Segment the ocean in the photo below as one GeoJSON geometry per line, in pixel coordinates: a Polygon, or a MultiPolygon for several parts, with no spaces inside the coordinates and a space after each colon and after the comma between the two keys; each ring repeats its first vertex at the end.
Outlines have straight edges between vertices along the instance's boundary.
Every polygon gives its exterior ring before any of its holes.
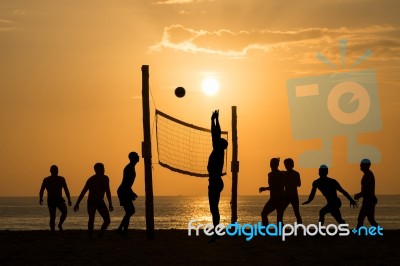
{"type": "MultiPolygon", "coordinates": [[[[194,224],[204,224],[211,223],[211,216],[209,210],[207,196],[155,196],[154,203],[155,229],[187,229],[188,222],[193,219],[198,220],[194,224]]],[[[49,230],[49,217],[46,203],[40,206],[38,197],[0,197],[0,230],[49,230]]],[[[400,195],[380,195],[378,199],[375,218],[379,225],[385,229],[400,229],[400,195]]],[[[238,196],[238,222],[254,224],[261,220],[260,215],[262,209],[269,196],[238,196]]],[[[87,229],[86,198],[81,203],[79,212],[74,213],[73,206],[68,208],[68,216],[63,226],[65,230],[72,230],[87,229]]],[[[300,206],[300,211],[304,224],[317,223],[319,210],[327,203],[321,195],[317,195],[309,205],[300,206]]],[[[130,229],[145,229],[145,201],[144,196],[140,196],[134,203],[136,212],[131,219],[130,229]]],[[[356,226],[359,208],[354,209],[350,207],[347,199],[340,197],[342,201],[342,216],[351,229],[356,226]]],[[[123,208],[119,206],[118,198],[113,197],[114,210],[111,214],[111,224],[109,229],[117,228],[124,214],[123,208]]],[[[229,225],[231,217],[230,198],[222,197],[220,203],[221,223],[229,225]]],[[[284,223],[294,223],[296,219],[290,205],[285,212],[284,223]]],[[[102,220],[100,216],[96,213],[95,229],[99,229],[102,220]]],[[[328,213],[325,224],[337,223],[328,213]]],[[[274,211],[269,218],[271,223],[276,223],[276,215],[274,211]]],[[[306,201],[308,196],[300,196],[300,203],[306,201]]],[[[77,197],[72,197],[73,205],[76,201],[77,197]]],[[[364,225],[370,226],[366,218],[364,225]]],[[[57,210],[57,222],[60,214],[57,210]]]]}

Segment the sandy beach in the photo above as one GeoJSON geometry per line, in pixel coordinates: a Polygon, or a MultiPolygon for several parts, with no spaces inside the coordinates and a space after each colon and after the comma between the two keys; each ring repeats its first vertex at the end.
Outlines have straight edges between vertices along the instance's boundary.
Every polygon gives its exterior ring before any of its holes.
{"type": "Polygon", "coordinates": [[[186,230],[156,230],[155,240],[148,240],[144,230],[130,230],[130,239],[124,239],[110,230],[101,238],[96,236],[90,239],[84,230],[76,230],[53,234],[48,231],[0,231],[0,265],[188,265],[242,265],[246,264],[259,265],[263,264],[274,265],[311,265],[315,264],[322,265],[396,265],[400,260],[399,252],[400,248],[399,242],[400,230],[385,231],[384,236],[376,237],[362,237],[353,235],[346,237],[289,237],[284,243],[279,237],[258,237],[248,241],[243,237],[233,237],[225,236],[214,243],[208,243],[209,237],[203,235],[189,237],[186,230]]]}

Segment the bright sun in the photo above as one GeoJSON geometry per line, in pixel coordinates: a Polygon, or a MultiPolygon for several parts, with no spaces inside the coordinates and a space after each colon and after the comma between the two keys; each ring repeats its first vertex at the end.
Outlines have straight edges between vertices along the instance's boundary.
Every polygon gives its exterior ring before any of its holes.
{"type": "Polygon", "coordinates": [[[211,96],[216,94],[219,90],[219,84],[217,80],[215,78],[211,77],[208,77],[204,79],[202,83],[202,89],[205,94],[211,96]]]}

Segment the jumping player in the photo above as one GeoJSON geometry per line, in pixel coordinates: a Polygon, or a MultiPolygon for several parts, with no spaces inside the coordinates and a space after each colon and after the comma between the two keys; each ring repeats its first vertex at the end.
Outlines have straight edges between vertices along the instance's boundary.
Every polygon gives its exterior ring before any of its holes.
{"type": "MultiPolygon", "coordinates": [[[[211,129],[213,149],[209,157],[207,169],[209,174],[209,180],[208,193],[210,212],[211,212],[214,228],[220,223],[219,203],[220,199],[220,193],[222,192],[224,185],[222,178],[222,172],[224,163],[224,159],[225,149],[227,148],[228,144],[227,140],[221,138],[221,128],[219,122],[219,113],[216,109],[213,113],[211,117],[211,129]]],[[[217,234],[214,234],[211,242],[215,241],[218,237],[217,234]]]]}

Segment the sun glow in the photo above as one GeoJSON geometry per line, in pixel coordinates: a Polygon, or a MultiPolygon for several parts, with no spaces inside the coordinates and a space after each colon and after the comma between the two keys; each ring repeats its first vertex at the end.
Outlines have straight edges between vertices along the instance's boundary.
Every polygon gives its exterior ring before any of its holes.
{"type": "Polygon", "coordinates": [[[215,95],[219,90],[219,83],[215,78],[211,77],[208,77],[204,79],[202,83],[202,89],[205,94],[209,96],[215,95]]]}

